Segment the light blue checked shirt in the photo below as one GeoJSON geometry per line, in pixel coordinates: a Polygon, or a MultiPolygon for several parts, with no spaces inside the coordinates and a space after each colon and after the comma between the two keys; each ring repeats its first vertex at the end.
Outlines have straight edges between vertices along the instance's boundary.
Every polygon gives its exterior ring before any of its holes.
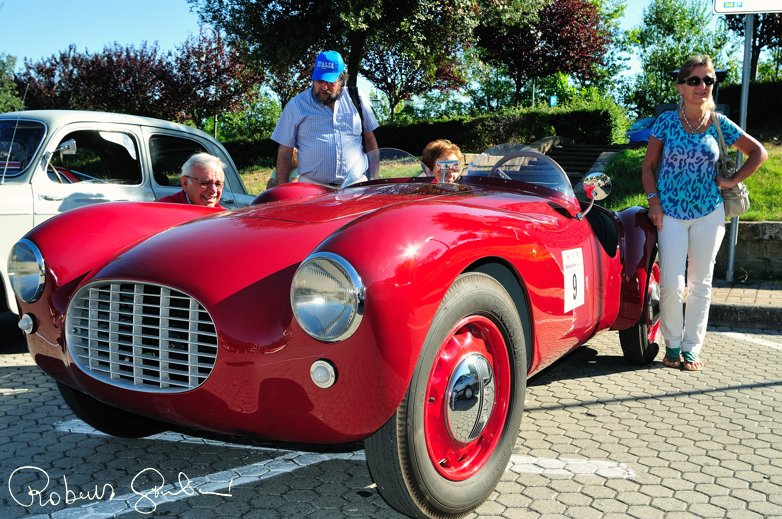
{"type": "MultiPolygon", "coordinates": [[[[362,142],[361,119],[345,87],[335,103],[333,111],[315,98],[311,88],[293,98],[285,107],[271,138],[280,145],[298,148],[298,173],[318,182],[327,183],[341,183],[352,166],[360,161],[366,163],[362,142]]],[[[363,96],[359,96],[364,115],[364,132],[374,131],[379,125],[371,108],[363,96]]]]}

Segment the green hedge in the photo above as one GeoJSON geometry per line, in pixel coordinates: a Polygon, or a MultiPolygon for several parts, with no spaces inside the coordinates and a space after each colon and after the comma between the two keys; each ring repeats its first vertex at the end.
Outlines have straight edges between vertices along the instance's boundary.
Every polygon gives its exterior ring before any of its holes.
{"type": "MultiPolygon", "coordinates": [[[[782,127],[782,82],[750,82],[748,93],[747,122],[746,127],[755,129],[778,128],[782,127]]],[[[732,84],[720,88],[718,95],[718,103],[730,105],[730,118],[738,123],[740,119],[740,107],[742,86],[738,84],[732,84]]]]}
{"type": "MultiPolygon", "coordinates": [[[[627,125],[626,118],[620,107],[609,105],[593,108],[552,108],[528,109],[509,114],[491,115],[472,118],[463,117],[440,120],[434,120],[405,125],[384,125],[373,131],[380,147],[401,149],[419,157],[427,143],[436,139],[447,139],[457,144],[464,152],[481,152],[495,145],[512,142],[529,144],[542,138],[556,135],[572,139],[578,144],[608,144],[622,142],[627,125]]],[[[269,139],[257,141],[233,141],[223,143],[239,169],[258,164],[266,164],[275,161],[278,145],[269,139]]]]}

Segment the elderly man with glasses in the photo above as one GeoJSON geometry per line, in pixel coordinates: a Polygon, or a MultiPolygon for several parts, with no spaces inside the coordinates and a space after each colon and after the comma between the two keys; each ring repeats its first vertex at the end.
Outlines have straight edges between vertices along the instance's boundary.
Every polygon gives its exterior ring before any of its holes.
{"type": "Polygon", "coordinates": [[[205,153],[196,153],[189,158],[182,167],[181,184],[183,189],[179,192],[160,199],[159,202],[180,203],[211,207],[223,208],[219,202],[225,183],[224,176],[224,169],[225,165],[218,157],[205,153]]]}

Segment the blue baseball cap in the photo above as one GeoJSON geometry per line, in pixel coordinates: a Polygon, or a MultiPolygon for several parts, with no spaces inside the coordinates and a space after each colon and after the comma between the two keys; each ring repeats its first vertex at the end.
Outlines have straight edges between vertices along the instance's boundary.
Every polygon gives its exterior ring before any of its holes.
{"type": "Polygon", "coordinates": [[[326,51],[319,54],[316,59],[312,77],[313,82],[318,80],[333,83],[338,80],[345,67],[344,62],[340,54],[335,51],[326,51]]]}

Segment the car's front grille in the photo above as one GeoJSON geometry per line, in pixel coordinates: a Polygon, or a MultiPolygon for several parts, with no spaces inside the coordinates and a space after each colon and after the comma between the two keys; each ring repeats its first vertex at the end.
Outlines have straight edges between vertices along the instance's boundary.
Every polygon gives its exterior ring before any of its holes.
{"type": "Polygon", "coordinates": [[[211,372],[216,361],[218,346],[217,334],[211,317],[198,301],[184,293],[160,285],[132,282],[113,281],[91,283],[81,288],[74,296],[68,309],[66,324],[66,339],[69,350],[77,365],[87,373],[100,380],[115,386],[150,392],[178,392],[190,390],[204,383],[211,372]]]}

